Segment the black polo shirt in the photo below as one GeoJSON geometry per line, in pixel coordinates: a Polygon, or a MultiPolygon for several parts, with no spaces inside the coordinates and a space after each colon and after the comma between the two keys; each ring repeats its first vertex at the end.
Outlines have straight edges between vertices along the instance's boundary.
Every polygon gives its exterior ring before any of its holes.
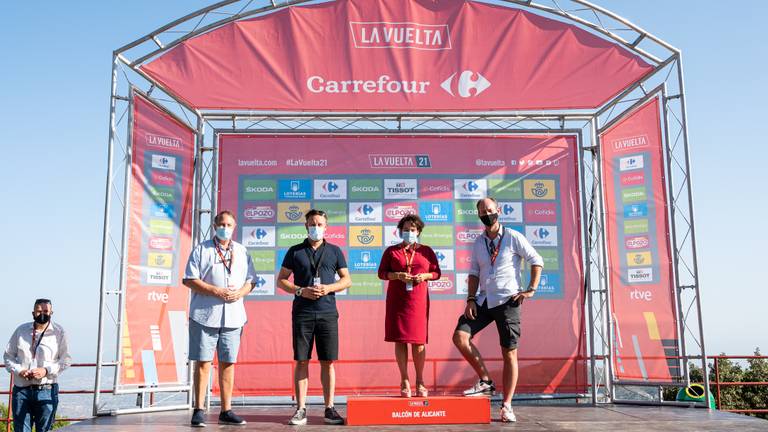
{"type": "MultiPolygon", "coordinates": [[[[322,257],[319,267],[319,276],[323,284],[331,284],[335,282],[335,276],[340,268],[347,268],[346,260],[340,248],[325,241],[317,250],[313,250],[307,238],[303,243],[292,246],[287,252],[282,263],[282,267],[291,270],[294,276],[294,284],[300,287],[308,287],[313,285],[314,276],[310,259],[317,261],[322,257]]],[[[304,312],[313,312],[317,313],[328,312],[336,312],[335,292],[314,300],[296,296],[293,303],[293,313],[304,312]]]]}

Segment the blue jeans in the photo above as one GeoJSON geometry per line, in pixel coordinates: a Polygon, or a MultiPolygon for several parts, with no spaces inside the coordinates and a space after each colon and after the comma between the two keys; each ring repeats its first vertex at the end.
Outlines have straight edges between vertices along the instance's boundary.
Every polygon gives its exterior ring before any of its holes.
{"type": "Polygon", "coordinates": [[[33,423],[37,432],[42,432],[49,431],[55,419],[55,415],[58,404],[58,384],[51,384],[50,387],[38,389],[33,386],[25,387],[14,386],[12,394],[12,408],[14,428],[14,432],[31,432],[33,423]]]}

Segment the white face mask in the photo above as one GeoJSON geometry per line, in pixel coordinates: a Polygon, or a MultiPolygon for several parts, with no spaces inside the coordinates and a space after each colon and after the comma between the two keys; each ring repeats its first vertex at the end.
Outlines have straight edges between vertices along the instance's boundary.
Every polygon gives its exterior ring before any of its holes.
{"type": "Polygon", "coordinates": [[[216,236],[219,240],[223,241],[227,241],[231,239],[232,237],[233,232],[233,228],[226,227],[222,226],[220,226],[216,228],[216,236]]]}
{"type": "Polygon", "coordinates": [[[308,235],[311,240],[316,241],[322,240],[324,238],[325,228],[323,227],[315,226],[312,226],[308,227],[308,235]]]}
{"type": "Polygon", "coordinates": [[[412,231],[401,231],[401,237],[405,242],[409,244],[413,244],[418,242],[418,232],[412,231]]]}

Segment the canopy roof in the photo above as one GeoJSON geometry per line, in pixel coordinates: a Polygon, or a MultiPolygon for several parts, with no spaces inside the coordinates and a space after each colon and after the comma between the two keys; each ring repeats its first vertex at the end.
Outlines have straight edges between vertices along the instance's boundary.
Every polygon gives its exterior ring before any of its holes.
{"type": "Polygon", "coordinates": [[[566,22],[551,19],[520,9],[472,1],[382,0],[339,0],[325,3],[281,8],[256,18],[231,22],[178,44],[141,67],[146,74],[191,107],[204,110],[283,111],[377,111],[398,112],[435,111],[495,111],[593,109],[600,106],[653,70],[652,66],[627,48],[566,22]]]}

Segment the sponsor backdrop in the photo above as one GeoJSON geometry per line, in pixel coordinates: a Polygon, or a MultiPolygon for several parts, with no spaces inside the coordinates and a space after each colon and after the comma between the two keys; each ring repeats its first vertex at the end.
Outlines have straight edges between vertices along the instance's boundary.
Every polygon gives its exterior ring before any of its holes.
{"type": "Polygon", "coordinates": [[[654,69],[624,47],[575,26],[512,7],[465,0],[343,0],[288,7],[251,19],[233,22],[183,42],[140,68],[192,107],[200,109],[319,111],[380,111],[551,110],[596,107],[654,69]]]}
{"type": "Polygon", "coordinates": [[[672,274],[662,142],[658,98],[654,98],[601,134],[601,144],[606,206],[611,297],[614,325],[614,373],[618,379],[669,382],[680,377],[679,359],[664,357],[678,355],[677,331],[672,274]]]}
{"type": "MultiPolygon", "coordinates": [[[[463,312],[471,244],[482,232],[474,202],[490,195],[499,199],[502,224],[523,233],[544,257],[546,263],[538,295],[524,305],[521,388],[524,392],[581,392],[585,384],[581,265],[576,136],[308,136],[220,135],[220,208],[238,212],[237,240],[248,247],[258,274],[255,288],[246,303],[249,319],[245,331],[236,386],[242,394],[291,394],[292,360],[290,313],[293,296],[276,287],[275,277],[288,247],[305,240],[304,213],[312,207],[329,212],[328,241],[340,246],[346,255],[353,282],[351,289],[336,295],[340,316],[340,361],[337,378],[340,392],[377,392],[397,386],[392,344],[383,342],[386,282],[379,280],[376,273],[384,248],[401,242],[395,226],[402,216],[416,212],[427,222],[420,241],[435,249],[444,277],[428,284],[432,300],[426,378],[428,386],[451,391],[470,384],[475,378],[450,341],[458,316],[463,312]]],[[[500,358],[496,329],[491,327],[477,339],[487,358],[500,358]]],[[[498,360],[488,362],[495,378],[500,380],[501,364],[498,360]]]]}
{"type": "Polygon", "coordinates": [[[192,188],[195,132],[152,103],[136,91],[132,91],[131,169],[125,300],[122,334],[120,345],[122,365],[116,386],[187,384],[187,312],[189,304],[189,290],[180,283],[191,245],[192,188]]]}

